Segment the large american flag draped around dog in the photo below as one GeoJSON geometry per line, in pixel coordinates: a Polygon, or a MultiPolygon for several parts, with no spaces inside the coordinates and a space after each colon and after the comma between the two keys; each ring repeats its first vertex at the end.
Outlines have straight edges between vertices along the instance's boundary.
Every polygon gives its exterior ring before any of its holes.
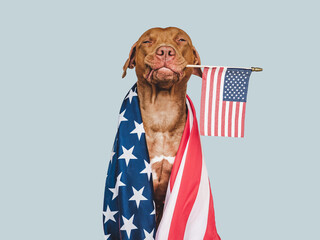
{"type": "Polygon", "coordinates": [[[163,214],[159,227],[156,230],[155,209],[153,198],[153,189],[152,174],[137,94],[136,83],[126,96],[120,109],[119,124],[110,161],[106,180],[103,213],[105,239],[164,240],[178,240],[182,239],[197,240],[207,239],[212,240],[220,240],[216,230],[213,201],[210,184],[201,148],[200,138],[195,111],[191,100],[187,97],[186,102],[188,110],[188,117],[178,151],[173,165],[167,190],[163,214]]]}
{"type": "Polygon", "coordinates": [[[201,108],[200,111],[200,134],[206,136],[244,137],[244,129],[247,95],[249,80],[252,69],[219,67],[205,67],[202,78],[201,108]]]}

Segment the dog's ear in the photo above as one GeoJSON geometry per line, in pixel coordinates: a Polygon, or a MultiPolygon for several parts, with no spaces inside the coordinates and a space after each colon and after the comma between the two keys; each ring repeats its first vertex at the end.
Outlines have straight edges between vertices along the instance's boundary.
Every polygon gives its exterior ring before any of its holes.
{"type": "MultiPolygon", "coordinates": [[[[196,49],[194,48],[196,47],[193,47],[194,59],[194,63],[192,64],[197,65],[201,65],[201,62],[200,57],[196,49]]],[[[191,73],[202,78],[202,72],[201,68],[193,68],[193,73],[191,73]]]]}
{"type": "Polygon", "coordinates": [[[123,79],[126,75],[126,72],[127,68],[133,69],[135,67],[135,63],[136,49],[137,41],[132,47],[129,54],[129,58],[126,61],[123,67],[123,72],[122,77],[123,79]]]}

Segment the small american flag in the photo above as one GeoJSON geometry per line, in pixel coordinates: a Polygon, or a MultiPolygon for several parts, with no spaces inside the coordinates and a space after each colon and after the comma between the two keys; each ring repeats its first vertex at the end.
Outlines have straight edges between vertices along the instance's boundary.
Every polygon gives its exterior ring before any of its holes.
{"type": "Polygon", "coordinates": [[[204,136],[214,136],[237,137],[244,137],[245,112],[249,79],[251,74],[251,69],[219,67],[205,67],[204,70],[203,75],[201,99],[200,120],[200,134],[204,136]]]}

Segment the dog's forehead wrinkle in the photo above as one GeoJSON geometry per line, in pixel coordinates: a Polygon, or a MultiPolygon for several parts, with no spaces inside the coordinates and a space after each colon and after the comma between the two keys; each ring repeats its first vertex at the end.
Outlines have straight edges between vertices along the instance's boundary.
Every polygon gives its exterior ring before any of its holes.
{"type": "Polygon", "coordinates": [[[154,28],[150,29],[143,33],[139,39],[140,42],[144,41],[144,39],[153,39],[151,40],[157,39],[159,42],[160,38],[162,41],[170,40],[174,40],[180,37],[185,38],[189,41],[191,42],[191,40],[187,33],[181,29],[174,27],[169,27],[165,28],[154,28]]]}

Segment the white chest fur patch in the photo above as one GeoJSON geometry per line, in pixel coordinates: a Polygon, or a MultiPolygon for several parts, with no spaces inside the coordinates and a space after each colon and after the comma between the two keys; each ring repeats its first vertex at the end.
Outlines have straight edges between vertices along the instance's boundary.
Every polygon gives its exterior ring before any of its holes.
{"type": "Polygon", "coordinates": [[[152,170],[153,181],[154,180],[158,179],[157,173],[155,171],[152,167],[153,164],[159,162],[160,162],[165,159],[171,164],[173,164],[175,159],[175,157],[170,156],[166,156],[162,155],[161,156],[157,156],[151,159],[150,162],[152,170]]]}
{"type": "Polygon", "coordinates": [[[175,159],[175,157],[170,156],[166,156],[162,155],[161,156],[157,156],[151,159],[150,164],[151,162],[151,165],[154,163],[162,161],[164,159],[165,159],[171,164],[173,164],[175,159]]]}

